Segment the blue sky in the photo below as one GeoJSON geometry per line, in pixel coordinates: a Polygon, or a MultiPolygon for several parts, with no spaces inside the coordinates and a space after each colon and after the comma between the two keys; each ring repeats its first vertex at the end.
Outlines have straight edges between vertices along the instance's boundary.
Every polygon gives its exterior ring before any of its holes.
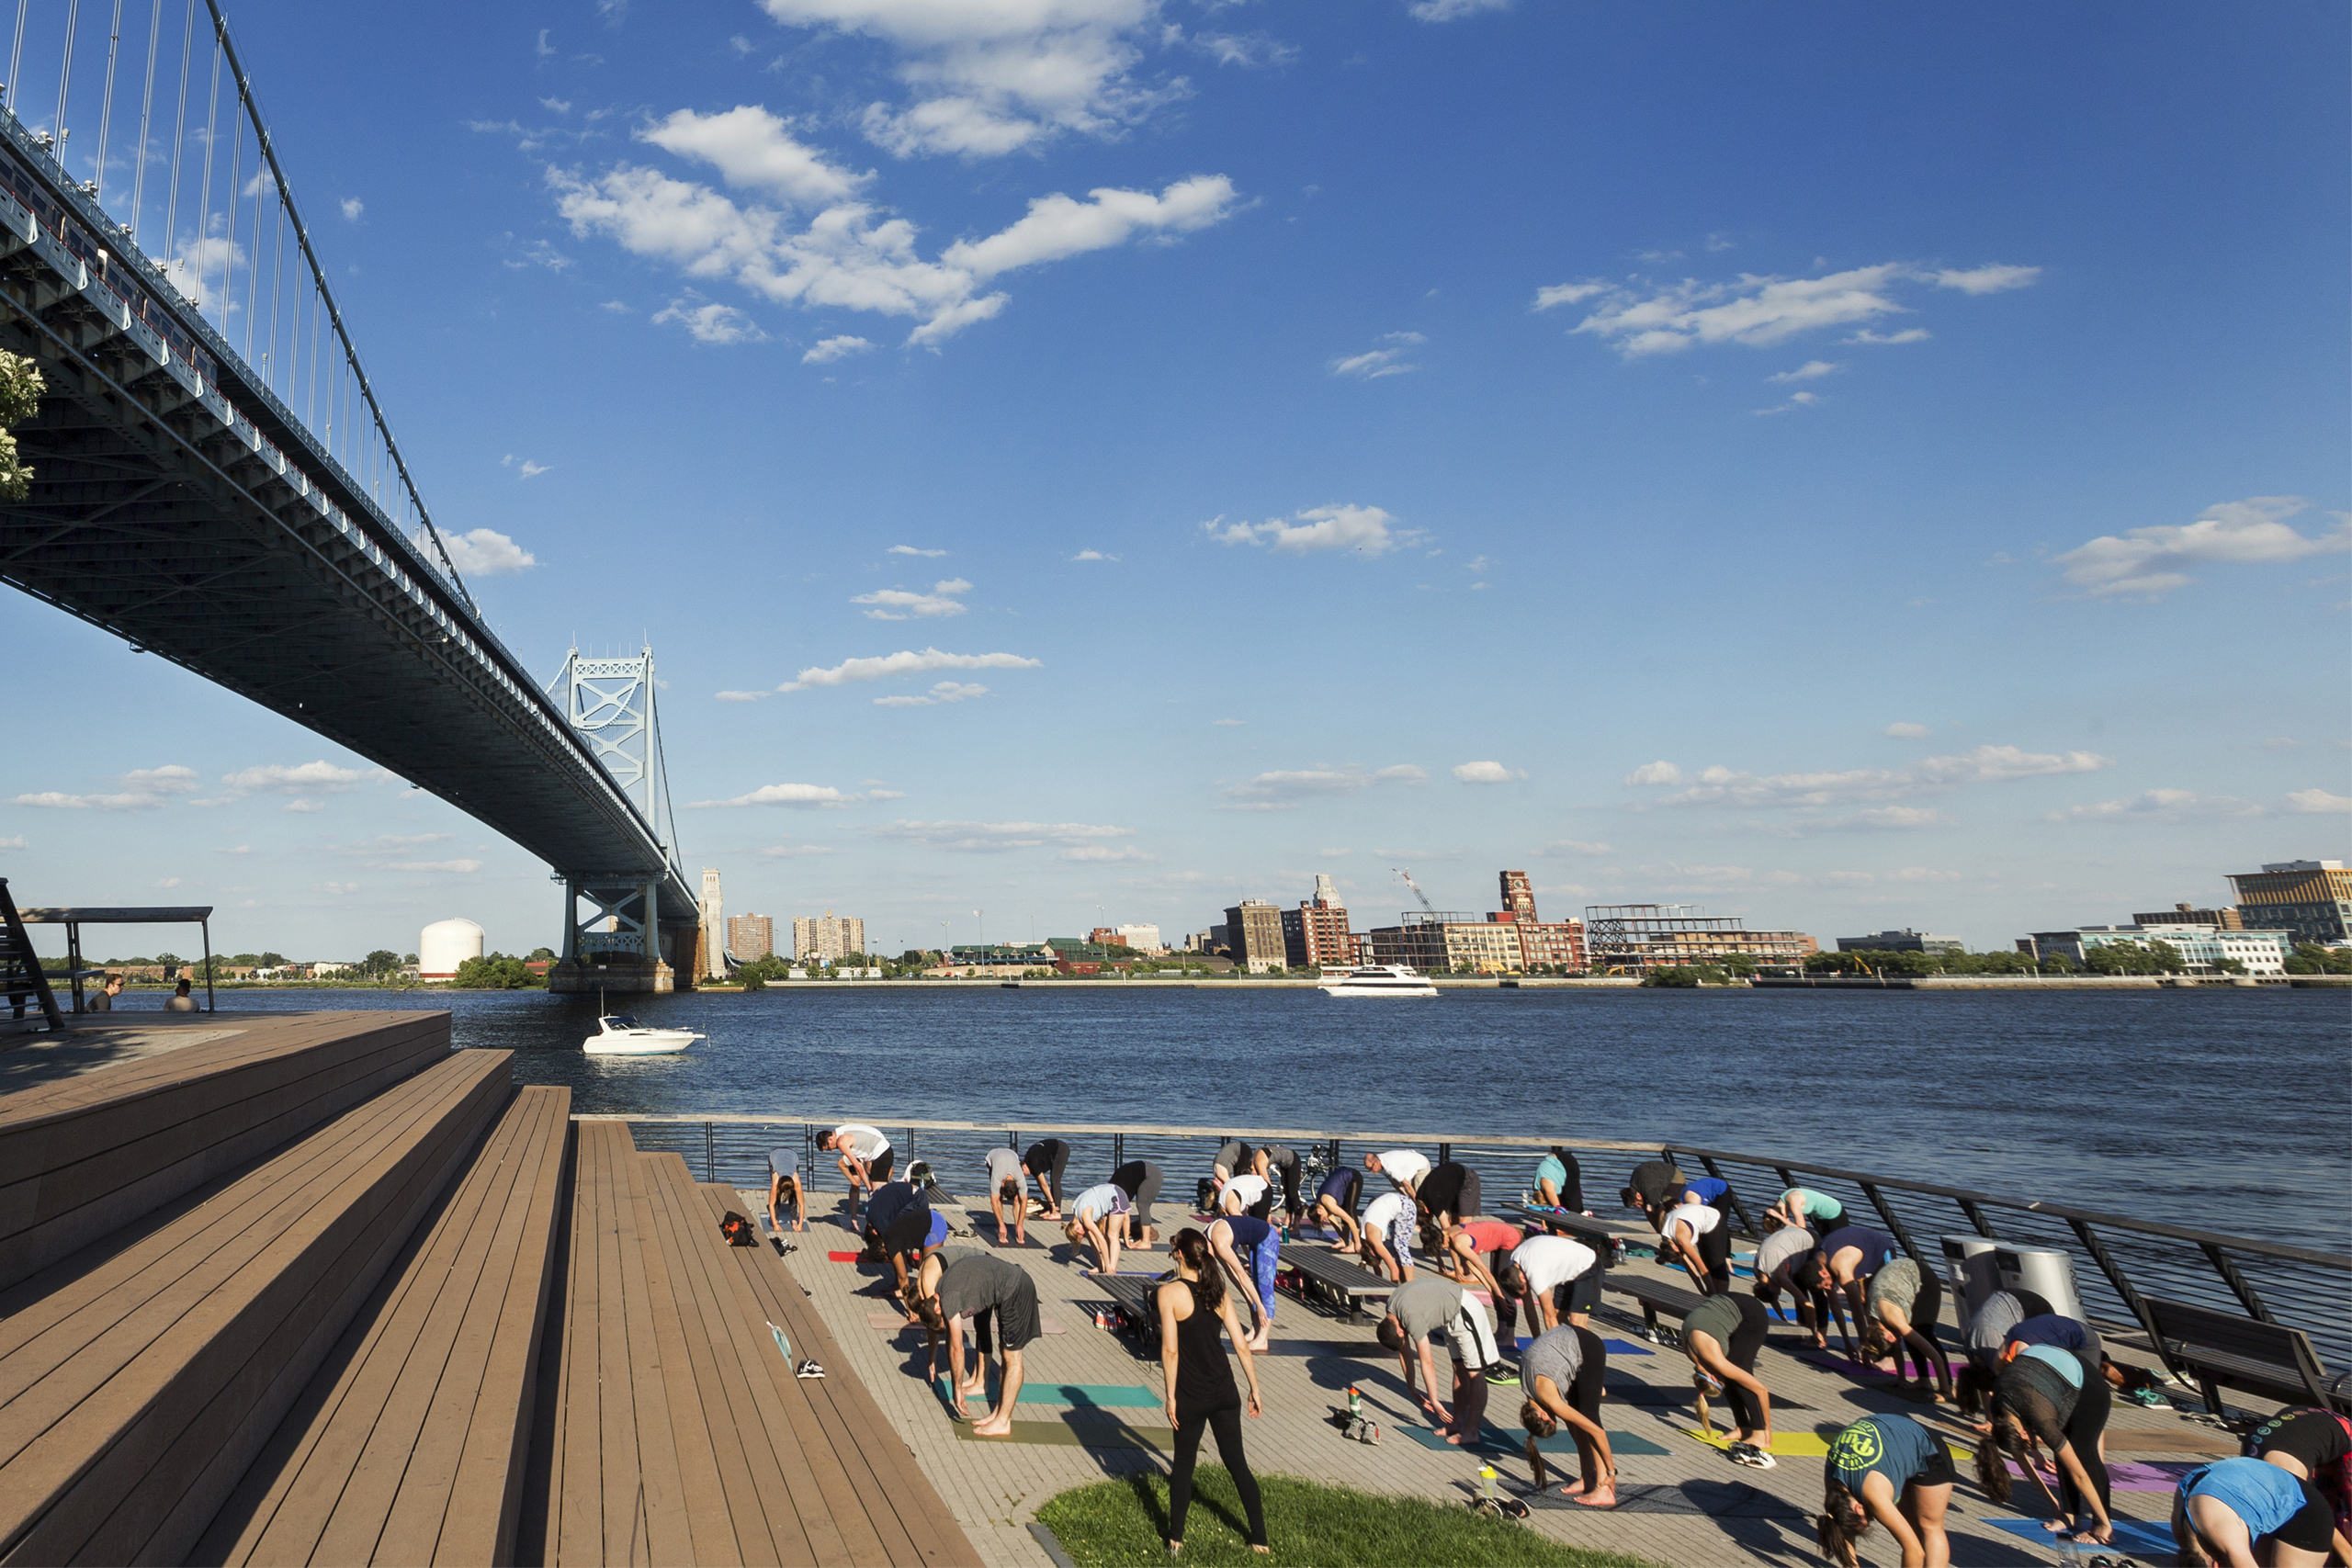
{"type": "MultiPolygon", "coordinates": [[[[250,2],[231,19],[401,444],[502,637],[548,672],[568,649],[655,648],[685,866],[722,868],[731,911],[861,913],[876,945],[1063,932],[1107,919],[1195,930],[1240,896],[1295,902],[1329,871],[1365,926],[1395,919],[1407,866],[1442,908],[1491,908],[1498,867],[1529,868],[1547,915],[1614,901],[1682,901],[1823,937],[1910,924],[2000,946],[2020,932],[2227,895],[2224,873],[2348,851],[2352,728],[2346,718],[2346,17],[2332,6],[1752,9],[1391,0],[1314,6],[1162,0],[790,0],[350,9],[250,2]]],[[[348,956],[462,913],[509,951],[557,940],[547,869],[454,812],[239,699],[11,594],[0,627],[36,688],[63,696],[51,744],[0,752],[0,868],[26,902],[213,902],[225,946],[348,956]]]]}

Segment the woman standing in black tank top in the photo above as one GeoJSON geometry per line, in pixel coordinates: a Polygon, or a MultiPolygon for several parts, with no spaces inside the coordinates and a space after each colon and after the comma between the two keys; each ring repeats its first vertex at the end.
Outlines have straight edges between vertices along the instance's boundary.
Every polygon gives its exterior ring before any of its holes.
{"type": "MultiPolygon", "coordinates": [[[[1204,1233],[1189,1226],[1177,1235],[1171,1246],[1178,1278],[1159,1287],[1156,1296],[1160,1320],[1166,1412],[1178,1438],[1176,1458],[1170,1479],[1169,1549],[1172,1554],[1182,1547],[1203,1428],[1213,1429],[1219,1452],[1247,1513],[1254,1551],[1269,1551],[1260,1490],[1246,1462],[1240,1424],[1241,1401],[1219,1333],[1229,1334],[1236,1347],[1247,1344],[1204,1233]]],[[[1254,1418],[1262,1407],[1253,1360],[1245,1353],[1242,1360],[1250,1386],[1247,1412],[1254,1418]]]]}

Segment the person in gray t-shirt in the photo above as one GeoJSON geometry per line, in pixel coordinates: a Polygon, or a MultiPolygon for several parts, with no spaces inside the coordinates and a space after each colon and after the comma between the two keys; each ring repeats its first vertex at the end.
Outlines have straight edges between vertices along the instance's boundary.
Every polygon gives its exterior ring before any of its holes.
{"type": "Polygon", "coordinates": [[[2045,1299],[2031,1292],[2006,1290],[1990,1294],[1969,1320],[1964,1336],[1969,1365],[1962,1370],[1957,1380],[1957,1401],[1963,1415],[1976,1415],[1985,1407],[1997,1382],[2002,1350],[2010,1330],[2029,1317],[2051,1314],[2052,1308],[2045,1299]]]}
{"type": "Polygon", "coordinates": [[[780,1201],[789,1201],[795,1212],[794,1231],[806,1232],[807,1200],[797,1171],[797,1152],[790,1149],[775,1149],[769,1156],[772,1175],[768,1201],[768,1211],[772,1231],[782,1231],[779,1211],[780,1201]]]}
{"type": "Polygon", "coordinates": [[[986,1156],[990,1208],[996,1222],[1000,1246],[1015,1239],[1021,1245],[1026,1245],[1025,1224],[1027,1205],[1025,1191],[1026,1174],[1020,1153],[1007,1146],[989,1149],[986,1156]],[[1011,1212],[1011,1236],[1008,1233],[1007,1209],[1011,1212]]]}
{"type": "Polygon", "coordinates": [[[1381,1344],[1397,1355],[1408,1390],[1414,1386],[1416,1371],[1426,1393],[1421,1404],[1453,1445],[1475,1447],[1480,1439],[1488,1390],[1486,1370],[1500,1361],[1488,1310],[1454,1281],[1440,1276],[1423,1275],[1399,1286],[1389,1300],[1388,1312],[1377,1329],[1381,1344]],[[1450,1416],[1435,1396],[1437,1388],[1429,1338],[1441,1331],[1446,1335],[1453,1365],[1453,1410],[1450,1416]]]}
{"type": "MultiPolygon", "coordinates": [[[[991,1413],[973,1426],[978,1436],[1010,1436],[1012,1414],[1023,1378],[1023,1348],[1043,1331],[1035,1285],[1024,1269],[999,1257],[976,1253],[942,1270],[933,1293],[918,1301],[917,1314],[928,1329],[947,1333],[955,1413],[960,1418],[967,1415],[963,1319],[971,1318],[975,1350],[983,1362],[989,1350],[991,1318],[1002,1363],[999,1398],[991,1413]]],[[[984,1368],[975,1367],[975,1382],[984,1376],[984,1368]]]]}

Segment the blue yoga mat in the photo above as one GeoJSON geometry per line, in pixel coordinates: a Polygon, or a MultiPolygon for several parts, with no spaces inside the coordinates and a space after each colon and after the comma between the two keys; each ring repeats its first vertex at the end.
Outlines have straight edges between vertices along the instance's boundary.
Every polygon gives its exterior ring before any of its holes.
{"type": "MultiPolygon", "coordinates": [[[[2108,1551],[2119,1551],[2147,1558],[2169,1557],[2177,1549],[2169,1528],[2135,1520],[2115,1518],[2112,1549],[2099,1547],[2084,1539],[2076,1544],[2086,1556],[2108,1551]]],[[[2018,1518],[1987,1518],[1984,1522],[2027,1541],[2056,1549],[2058,1537],[2044,1529],[2041,1520],[2018,1518]]]]}
{"type": "MultiPolygon", "coordinates": [[[[1617,1338],[1604,1338],[1601,1343],[1611,1355],[1655,1355],[1655,1348],[1639,1343],[1617,1338]]],[[[1523,1352],[1532,1342],[1529,1336],[1518,1336],[1514,1341],[1514,1349],[1523,1352]]]]}

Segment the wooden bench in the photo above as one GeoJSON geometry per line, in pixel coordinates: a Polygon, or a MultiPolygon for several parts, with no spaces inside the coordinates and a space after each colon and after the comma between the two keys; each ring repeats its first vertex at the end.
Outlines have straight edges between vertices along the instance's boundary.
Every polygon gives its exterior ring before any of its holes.
{"type": "Polygon", "coordinates": [[[1624,1241],[1599,1221],[1565,1211],[1521,1204],[1505,1204],[1502,1216],[1527,1230],[1566,1235],[1594,1250],[1603,1269],[1612,1269],[1625,1260],[1624,1241]]]}
{"type": "Polygon", "coordinates": [[[1279,1247],[1278,1264],[1295,1269],[1306,1283],[1297,1293],[1300,1300],[1316,1305],[1317,1297],[1343,1312],[1348,1322],[1365,1321],[1368,1317],[1361,1303],[1367,1299],[1386,1299],[1397,1289],[1393,1282],[1339,1256],[1326,1247],[1286,1242],[1279,1247]]]}
{"type": "Polygon", "coordinates": [[[1613,1275],[1604,1282],[1604,1289],[1632,1297],[1642,1307],[1646,1337],[1660,1344],[1679,1343],[1679,1331],[1660,1329],[1658,1319],[1662,1314],[1679,1322],[1706,1299],[1699,1294],[1664,1280],[1633,1274],[1613,1275]]]}
{"type": "Polygon", "coordinates": [[[742,1201],[730,1189],[698,1187],[676,1154],[638,1155],[623,1122],[580,1123],[560,1313],[543,1359],[517,1560],[545,1563],[752,1562],[835,1565],[972,1563],[978,1556],[771,1249],[727,1246],[718,1221],[742,1201]],[[808,1359],[826,1366],[825,1380],[797,1380],[793,1364],[808,1359]]]}
{"type": "Polygon", "coordinates": [[[2345,1376],[2329,1374],[2302,1331],[2203,1306],[2143,1297],[2165,1359],[2194,1374],[2209,1408],[2217,1416],[2222,1413],[2221,1388],[2237,1389],[2295,1404],[2306,1404],[2352,1413],[2352,1392],[2345,1376]]]}
{"type": "Polygon", "coordinates": [[[1159,1281],[1149,1278],[1125,1275],[1110,1276],[1097,1274],[1089,1277],[1088,1286],[1109,1299],[1121,1320],[1147,1344],[1157,1343],[1160,1336],[1160,1324],[1155,1298],[1159,1281]]]}
{"type": "Polygon", "coordinates": [[[447,1201],[384,1281],[198,1546],[193,1561],[205,1563],[508,1563],[513,1558],[538,1348],[551,1286],[569,1131],[569,1089],[525,1088],[491,1132],[447,1201]]]}
{"type": "MultiPolygon", "coordinates": [[[[236,1032],[19,1090],[0,1099],[0,1288],[5,1288],[219,1177],[231,1173],[448,1055],[449,1014],[323,1012],[271,1020],[223,1020],[236,1032]]],[[[18,1046],[13,1055],[48,1049],[18,1046]]]]}
{"type": "Polygon", "coordinates": [[[507,1051],[453,1053],[229,1182],[39,1273],[0,1296],[0,1559],[28,1562],[183,1561],[514,1091],[507,1051]]]}

